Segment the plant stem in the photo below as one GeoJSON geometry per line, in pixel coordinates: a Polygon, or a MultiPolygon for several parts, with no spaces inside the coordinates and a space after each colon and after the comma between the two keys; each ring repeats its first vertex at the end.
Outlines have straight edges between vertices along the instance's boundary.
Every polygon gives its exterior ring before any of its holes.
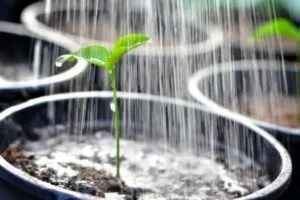
{"type": "Polygon", "coordinates": [[[113,116],[113,120],[114,132],[116,143],[116,177],[120,178],[120,168],[121,164],[120,151],[120,141],[121,137],[120,126],[120,120],[119,109],[117,93],[117,85],[116,72],[116,68],[114,65],[111,76],[113,95],[113,101],[114,107],[113,116]]]}

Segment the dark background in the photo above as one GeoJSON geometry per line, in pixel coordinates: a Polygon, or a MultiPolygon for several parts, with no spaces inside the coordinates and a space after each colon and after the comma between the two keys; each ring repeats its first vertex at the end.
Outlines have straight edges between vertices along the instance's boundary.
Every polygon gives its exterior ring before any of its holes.
{"type": "MultiPolygon", "coordinates": [[[[37,0],[0,0],[0,19],[1,21],[20,22],[20,14],[25,7],[33,3],[39,1],[37,0]]],[[[11,186],[7,183],[6,183],[1,180],[0,181],[0,200],[38,200],[28,195],[11,186]]]]}
{"type": "Polygon", "coordinates": [[[33,3],[39,1],[37,0],[0,0],[0,20],[5,21],[16,22],[20,22],[20,14],[23,9],[27,6],[33,3]]]}

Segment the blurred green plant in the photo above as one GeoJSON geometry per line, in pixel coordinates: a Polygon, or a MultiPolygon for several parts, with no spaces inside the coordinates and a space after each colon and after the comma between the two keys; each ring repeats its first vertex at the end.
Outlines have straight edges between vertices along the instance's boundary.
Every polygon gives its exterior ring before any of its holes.
{"type": "Polygon", "coordinates": [[[116,67],[117,63],[121,60],[124,55],[137,48],[145,44],[150,41],[149,37],[143,34],[128,34],[118,39],[113,46],[111,50],[99,44],[95,44],[80,48],[77,52],[71,54],[63,55],[58,58],[56,62],[56,66],[61,67],[66,61],[75,61],[79,59],[84,60],[93,65],[103,69],[108,73],[109,78],[113,94],[113,101],[111,105],[111,109],[113,113],[113,120],[114,134],[116,142],[116,175],[119,179],[120,175],[120,168],[121,164],[120,147],[121,131],[120,120],[120,116],[118,103],[117,88],[117,84],[116,67]]]}
{"type": "Polygon", "coordinates": [[[280,36],[284,38],[286,38],[297,43],[297,49],[298,47],[297,55],[299,60],[300,58],[300,30],[294,23],[287,19],[283,18],[277,18],[264,24],[260,26],[255,30],[250,39],[258,42],[262,40],[263,39],[272,37],[276,36],[280,36]]]}
{"type": "Polygon", "coordinates": [[[282,18],[278,18],[268,22],[257,28],[253,34],[253,39],[258,41],[265,38],[276,36],[281,36],[297,42],[298,45],[300,45],[300,30],[297,26],[287,19],[282,18]]]}

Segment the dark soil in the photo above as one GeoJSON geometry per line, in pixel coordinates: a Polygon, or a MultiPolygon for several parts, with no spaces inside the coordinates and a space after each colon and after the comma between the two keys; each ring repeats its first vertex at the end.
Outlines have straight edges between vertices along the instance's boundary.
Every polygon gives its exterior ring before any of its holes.
{"type": "MultiPolygon", "coordinates": [[[[115,177],[109,173],[103,170],[99,171],[92,168],[80,168],[80,173],[76,176],[71,179],[66,183],[60,182],[58,176],[56,179],[56,172],[50,169],[40,172],[37,165],[33,162],[34,156],[32,155],[28,156],[23,153],[21,146],[15,146],[9,148],[2,153],[1,152],[1,156],[14,166],[25,171],[27,173],[41,180],[57,186],[63,187],[63,188],[87,194],[100,197],[105,197],[105,193],[114,193],[123,194],[126,200],[136,200],[141,193],[150,192],[145,190],[137,188],[130,188],[120,179],[115,177]]],[[[77,166],[72,166],[75,168],[77,166]]]]}
{"type": "Polygon", "coordinates": [[[259,166],[253,165],[248,161],[245,160],[245,165],[227,166],[223,159],[212,160],[204,156],[200,157],[188,156],[184,153],[179,153],[172,149],[167,149],[163,148],[159,145],[154,148],[150,145],[139,142],[127,140],[122,140],[122,149],[126,149],[126,153],[122,157],[122,177],[127,183],[113,176],[115,165],[114,153],[111,152],[111,148],[114,143],[113,138],[107,136],[107,132],[100,132],[90,137],[86,136],[85,140],[80,142],[72,137],[62,137],[45,138],[35,142],[19,143],[12,145],[1,154],[6,160],[16,167],[26,172],[30,175],[38,179],[65,189],[100,197],[107,199],[138,200],[181,200],[189,198],[190,200],[199,199],[203,200],[232,199],[244,196],[269,184],[269,179],[259,166]]]}

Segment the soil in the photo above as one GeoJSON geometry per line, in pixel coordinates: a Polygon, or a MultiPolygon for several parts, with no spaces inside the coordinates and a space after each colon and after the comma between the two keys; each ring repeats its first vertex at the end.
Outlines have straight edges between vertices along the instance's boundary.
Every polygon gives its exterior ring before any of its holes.
{"type": "Polygon", "coordinates": [[[238,166],[232,169],[227,168],[222,164],[205,157],[196,157],[172,150],[158,147],[154,147],[137,142],[123,140],[121,146],[123,150],[121,175],[124,181],[113,176],[115,163],[114,154],[111,150],[114,144],[114,140],[102,132],[95,135],[97,136],[86,136],[84,141],[80,140],[76,137],[60,136],[42,141],[30,142],[24,145],[13,145],[1,154],[7,161],[31,175],[39,179],[58,186],[71,190],[109,199],[140,200],[170,200],[176,199],[180,200],[188,198],[192,200],[200,200],[231,199],[243,196],[261,188],[270,183],[266,176],[250,174],[241,174],[238,166]]]}
{"type": "Polygon", "coordinates": [[[35,156],[33,155],[29,156],[25,155],[24,151],[22,150],[21,146],[15,146],[7,149],[0,155],[10,163],[18,168],[23,170],[29,174],[43,181],[45,181],[54,185],[63,187],[71,190],[89,194],[100,197],[105,197],[105,193],[117,193],[132,197],[128,199],[137,199],[137,195],[143,191],[142,189],[134,188],[130,188],[121,180],[113,176],[106,171],[102,170],[96,170],[92,168],[85,168],[79,167],[75,165],[71,167],[77,168],[81,172],[73,177],[67,182],[61,182],[58,176],[56,171],[50,168],[46,170],[40,170],[39,166],[34,162],[35,156]]]}
{"type": "Polygon", "coordinates": [[[300,97],[285,96],[279,95],[274,97],[268,97],[264,96],[249,98],[242,98],[240,108],[237,110],[240,112],[246,114],[255,119],[284,126],[291,128],[300,128],[300,97]]]}

